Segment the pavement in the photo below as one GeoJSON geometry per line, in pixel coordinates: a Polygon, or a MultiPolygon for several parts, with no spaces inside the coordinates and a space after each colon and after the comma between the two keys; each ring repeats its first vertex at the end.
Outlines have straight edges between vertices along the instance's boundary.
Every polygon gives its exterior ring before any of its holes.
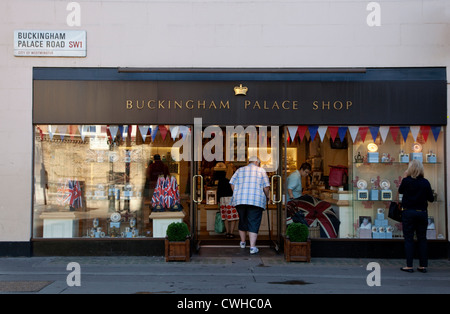
{"type": "Polygon", "coordinates": [[[309,294],[450,294],[450,260],[429,260],[428,273],[408,273],[400,271],[400,267],[406,265],[404,260],[392,259],[318,258],[313,257],[310,263],[300,262],[285,263],[284,256],[267,247],[260,248],[260,253],[251,256],[247,250],[236,247],[221,248],[202,248],[199,253],[193,253],[190,262],[165,262],[164,256],[118,256],[28,257],[0,258],[0,294],[146,294],[175,296],[173,302],[183,300],[182,306],[189,306],[188,301],[201,296],[205,298],[223,298],[227,296],[264,296],[270,299],[276,295],[309,294]]]}

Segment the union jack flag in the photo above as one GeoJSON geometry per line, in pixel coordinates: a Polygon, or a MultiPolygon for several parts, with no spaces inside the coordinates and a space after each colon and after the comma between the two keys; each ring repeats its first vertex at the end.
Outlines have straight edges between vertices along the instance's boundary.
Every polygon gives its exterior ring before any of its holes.
{"type": "Polygon", "coordinates": [[[152,207],[155,208],[158,206],[159,206],[162,208],[164,208],[164,194],[163,187],[165,179],[163,176],[159,176],[157,180],[156,185],[152,198],[152,207]]]}
{"type": "Polygon", "coordinates": [[[294,217],[297,212],[301,212],[303,215],[309,227],[314,223],[317,222],[320,227],[320,232],[321,238],[337,238],[338,236],[340,222],[336,214],[333,210],[330,203],[321,200],[308,195],[302,195],[302,196],[287,203],[287,217],[294,217]]]}
{"type": "Polygon", "coordinates": [[[164,180],[163,190],[164,196],[164,202],[165,208],[170,209],[174,204],[174,199],[173,192],[171,188],[171,182],[169,177],[166,177],[164,180]]]}
{"type": "Polygon", "coordinates": [[[82,195],[79,181],[75,180],[69,180],[68,189],[68,190],[70,194],[70,206],[74,208],[78,208],[82,207],[82,195]]]}

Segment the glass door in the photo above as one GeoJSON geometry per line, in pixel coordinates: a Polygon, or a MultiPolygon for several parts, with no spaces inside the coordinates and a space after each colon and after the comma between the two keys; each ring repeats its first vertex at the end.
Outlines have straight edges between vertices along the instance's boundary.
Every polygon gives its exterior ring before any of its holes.
{"type": "Polygon", "coordinates": [[[192,216],[195,221],[193,230],[197,248],[203,245],[216,245],[239,246],[239,234],[238,229],[239,217],[233,207],[228,203],[232,194],[228,181],[239,168],[247,165],[250,156],[257,156],[261,161],[261,165],[267,172],[271,186],[271,201],[263,214],[261,225],[258,235],[258,245],[269,245],[278,249],[282,199],[282,183],[280,162],[279,135],[278,127],[264,126],[209,126],[202,127],[194,143],[194,163],[192,179],[192,196],[193,212],[192,216]],[[216,215],[224,221],[225,228],[221,230],[215,228],[216,215]]]}

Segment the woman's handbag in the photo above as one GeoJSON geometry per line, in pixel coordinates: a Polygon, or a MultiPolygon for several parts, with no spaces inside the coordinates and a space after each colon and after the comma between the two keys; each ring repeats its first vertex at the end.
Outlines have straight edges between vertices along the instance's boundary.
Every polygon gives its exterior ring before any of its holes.
{"type": "Polygon", "coordinates": [[[215,233],[223,233],[225,230],[225,226],[221,216],[221,213],[219,212],[216,213],[215,222],[215,233]]]}
{"type": "Polygon", "coordinates": [[[398,222],[401,222],[402,220],[402,212],[401,203],[397,202],[391,201],[389,208],[389,210],[388,217],[398,222]]]}

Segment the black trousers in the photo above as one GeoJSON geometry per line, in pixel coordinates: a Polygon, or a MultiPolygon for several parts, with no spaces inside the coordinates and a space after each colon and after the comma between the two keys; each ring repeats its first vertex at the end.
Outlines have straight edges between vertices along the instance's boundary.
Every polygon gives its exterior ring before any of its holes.
{"type": "Polygon", "coordinates": [[[427,211],[421,211],[409,209],[402,212],[403,233],[405,240],[405,248],[407,267],[413,267],[414,247],[414,234],[415,232],[418,241],[419,265],[421,267],[428,267],[427,242],[426,235],[428,223],[428,216],[427,211]]]}

